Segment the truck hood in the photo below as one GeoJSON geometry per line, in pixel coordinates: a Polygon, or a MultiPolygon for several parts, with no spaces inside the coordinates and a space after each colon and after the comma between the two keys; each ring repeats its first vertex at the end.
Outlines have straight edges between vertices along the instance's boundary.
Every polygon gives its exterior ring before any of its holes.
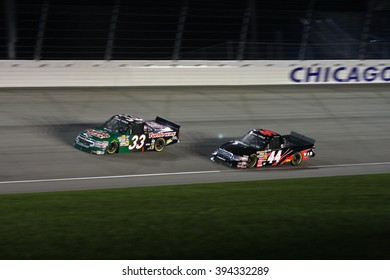
{"type": "Polygon", "coordinates": [[[115,132],[109,131],[104,129],[104,128],[99,127],[97,128],[90,128],[83,131],[79,134],[90,139],[97,141],[109,141],[114,138],[118,137],[118,134],[115,132]]]}
{"type": "Polygon", "coordinates": [[[230,141],[230,142],[223,144],[220,148],[239,156],[245,155],[249,155],[257,151],[251,147],[246,145],[239,141],[230,141]]]}

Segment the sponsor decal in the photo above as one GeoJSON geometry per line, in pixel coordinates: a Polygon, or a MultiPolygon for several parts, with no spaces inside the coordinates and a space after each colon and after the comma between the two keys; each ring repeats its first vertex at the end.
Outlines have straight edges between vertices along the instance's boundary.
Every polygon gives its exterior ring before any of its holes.
{"type": "Polygon", "coordinates": [[[296,83],[320,83],[335,82],[339,83],[358,82],[372,82],[376,81],[383,82],[390,82],[390,66],[381,67],[377,66],[360,67],[356,66],[352,67],[344,66],[340,66],[338,67],[297,67],[291,70],[289,76],[290,80],[296,83]]]}
{"type": "Polygon", "coordinates": [[[153,138],[168,137],[172,137],[176,135],[176,132],[159,132],[155,133],[149,133],[149,138],[153,138]]]}
{"type": "Polygon", "coordinates": [[[101,155],[105,153],[104,151],[98,150],[91,150],[91,153],[101,155]]]}
{"type": "Polygon", "coordinates": [[[93,129],[90,129],[86,131],[87,133],[88,134],[95,137],[102,139],[107,138],[111,137],[110,136],[109,134],[102,131],[93,129]]]}
{"type": "Polygon", "coordinates": [[[153,150],[155,145],[155,139],[152,139],[150,145],[150,149],[153,150]]]}
{"type": "Polygon", "coordinates": [[[123,135],[119,137],[118,138],[118,139],[120,146],[129,146],[130,142],[129,137],[128,135],[123,135]]]}
{"type": "Polygon", "coordinates": [[[263,149],[262,151],[258,151],[256,152],[258,160],[257,163],[256,167],[260,167],[266,164],[265,160],[264,162],[265,158],[265,152],[263,149]]]}
{"type": "Polygon", "coordinates": [[[260,133],[266,136],[271,136],[276,135],[276,133],[270,130],[264,129],[260,129],[260,133]]]}
{"type": "Polygon", "coordinates": [[[307,149],[300,152],[303,154],[304,159],[307,158],[314,157],[314,151],[311,149],[307,149]]]}

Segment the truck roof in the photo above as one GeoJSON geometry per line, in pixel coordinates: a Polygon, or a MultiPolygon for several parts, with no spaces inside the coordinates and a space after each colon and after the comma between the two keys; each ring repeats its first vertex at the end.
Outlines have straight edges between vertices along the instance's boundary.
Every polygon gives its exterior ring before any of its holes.
{"type": "Polygon", "coordinates": [[[279,135],[279,134],[273,131],[266,129],[259,129],[258,131],[260,132],[258,133],[264,136],[270,136],[279,135]]]}
{"type": "Polygon", "coordinates": [[[274,136],[281,135],[271,130],[265,129],[254,129],[250,131],[263,139],[268,139],[268,140],[274,136]]]}

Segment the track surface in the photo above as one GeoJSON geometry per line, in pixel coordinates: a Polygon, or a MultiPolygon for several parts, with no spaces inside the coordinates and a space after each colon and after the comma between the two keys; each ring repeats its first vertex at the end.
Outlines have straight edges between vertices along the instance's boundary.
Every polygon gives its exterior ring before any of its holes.
{"type": "Polygon", "coordinates": [[[157,185],[206,182],[256,180],[266,179],[390,172],[390,94],[389,85],[376,85],[275,86],[241,87],[90,88],[34,89],[0,89],[0,193],[11,193],[157,185]],[[157,115],[181,124],[181,143],[167,147],[162,153],[153,152],[107,156],[94,156],[72,148],[72,141],[81,129],[97,125],[116,113],[128,113],[151,120],[157,115]],[[267,128],[285,134],[294,130],[316,139],[317,156],[298,167],[287,166],[254,170],[232,170],[210,162],[209,155],[223,142],[239,137],[252,128],[267,128]]]}

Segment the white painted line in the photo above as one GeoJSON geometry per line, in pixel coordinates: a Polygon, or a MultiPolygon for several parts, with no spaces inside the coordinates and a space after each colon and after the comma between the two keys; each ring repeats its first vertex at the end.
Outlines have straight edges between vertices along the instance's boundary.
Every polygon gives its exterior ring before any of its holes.
{"type": "Polygon", "coordinates": [[[11,181],[0,181],[0,184],[5,184],[26,183],[31,183],[48,182],[69,181],[89,180],[100,179],[113,179],[126,178],[141,177],[162,176],[169,176],[186,175],[199,174],[218,173],[223,171],[217,170],[213,171],[200,171],[188,172],[166,173],[144,174],[123,175],[109,176],[87,177],[66,178],[48,179],[27,180],[11,181]]]}
{"type": "MultiPolygon", "coordinates": [[[[124,175],[108,176],[86,177],[65,178],[49,179],[26,180],[10,181],[0,181],[0,184],[7,184],[28,183],[53,182],[64,181],[74,181],[102,179],[113,179],[128,178],[141,177],[164,176],[176,176],[185,175],[202,174],[219,173],[224,172],[221,170],[215,170],[211,171],[199,171],[187,172],[165,173],[143,174],[124,175]]],[[[375,163],[368,163],[346,164],[327,165],[317,166],[307,166],[311,169],[322,168],[347,167],[361,166],[390,165],[390,162],[377,162],[375,163]]],[[[225,170],[230,172],[237,171],[244,171],[240,169],[236,169],[234,170],[225,170]]],[[[276,169],[271,169],[274,171],[276,169]]]]}
{"type": "Polygon", "coordinates": [[[372,163],[366,163],[348,164],[339,164],[331,165],[313,166],[309,166],[309,168],[324,168],[341,167],[346,167],[363,166],[369,166],[386,165],[390,165],[390,162],[376,162],[372,163]]]}

